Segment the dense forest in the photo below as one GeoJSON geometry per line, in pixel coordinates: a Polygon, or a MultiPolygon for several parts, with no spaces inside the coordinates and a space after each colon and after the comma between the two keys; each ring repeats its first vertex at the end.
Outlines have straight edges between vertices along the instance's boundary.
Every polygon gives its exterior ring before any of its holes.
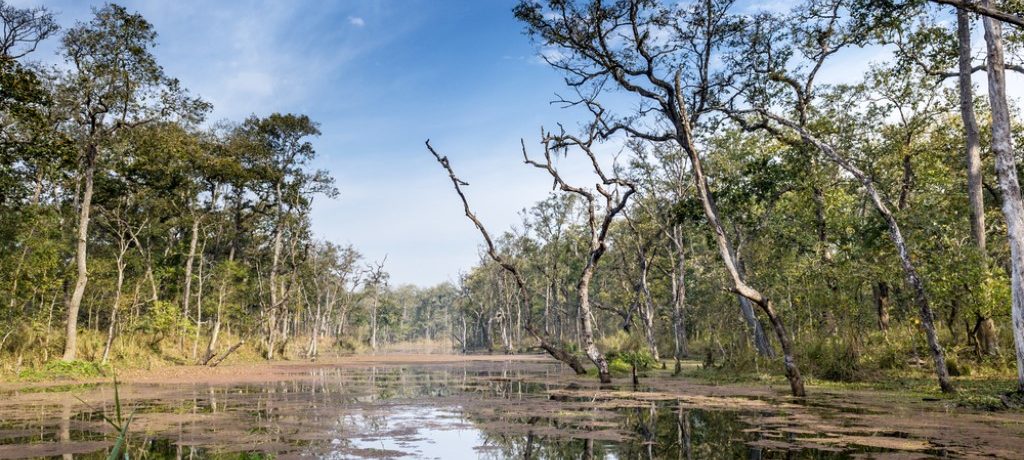
{"type": "Polygon", "coordinates": [[[320,125],[303,114],[265,114],[232,121],[209,121],[210,104],[192,94],[160,66],[153,54],[157,33],[145,18],[113,3],[96,9],[92,19],[62,31],[47,8],[20,8],[0,1],[0,122],[0,370],[14,373],[55,362],[216,364],[234,352],[252,359],[316,358],[319,354],[379,350],[414,343],[447,351],[516,353],[542,350],[582,374],[595,367],[602,383],[625,366],[660,367],[697,359],[709,371],[783,373],[793,395],[805,395],[805,378],[855,382],[927,374],[942,391],[956,391],[956,377],[977,374],[1018,377],[1018,391],[1024,391],[1024,216],[1017,166],[1022,153],[1019,114],[1007,96],[1007,72],[1020,72],[1021,4],[1012,1],[808,0],[787,11],[752,12],[730,0],[702,0],[674,5],[653,0],[519,2],[512,11],[551,68],[566,78],[556,103],[587,116],[584,122],[552,127],[521,143],[524,166],[552,180],[551,196],[523,211],[520,226],[492,230],[474,214],[472,178],[461,176],[442,145],[425,146],[442,167],[422,174],[447,174],[457,195],[439,206],[461,205],[484,239],[479,263],[452,282],[429,287],[391,285],[386,260],[366,260],[356,248],[320,240],[310,231],[313,200],[335,199],[344,186],[313,166],[320,125]],[[848,52],[866,49],[876,52],[868,71],[839,84],[820,76],[848,52]],[[565,160],[592,165],[593,180],[577,183],[559,170],[565,160]],[[61,65],[40,64],[36,49],[45,41],[56,41],[61,65]]]}

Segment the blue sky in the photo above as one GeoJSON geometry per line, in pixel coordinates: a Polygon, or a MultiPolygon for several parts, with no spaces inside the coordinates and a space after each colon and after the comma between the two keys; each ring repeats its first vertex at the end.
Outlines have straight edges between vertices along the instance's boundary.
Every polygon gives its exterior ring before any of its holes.
{"type": "MultiPolygon", "coordinates": [[[[315,166],[331,171],[341,192],[339,199],[315,199],[312,223],[318,238],[354,245],[370,259],[386,257],[393,282],[426,285],[452,279],[478,261],[479,234],[465,218],[447,177],[422,145],[429,137],[472,185],[466,190],[483,220],[498,233],[518,221],[517,211],[546,196],[551,182],[539,171],[527,168],[521,162],[519,138],[536,139],[541,126],[573,121],[572,113],[548,105],[562,85],[561,77],[543,64],[510,12],[515,1],[272,1],[210,2],[183,0],[173,2],[124,1],[120,3],[143,14],[160,33],[155,53],[169,75],[181,79],[185,87],[215,104],[211,121],[280,112],[306,113],[321,124],[323,135],[314,141],[319,157],[315,166]]],[[[56,13],[64,28],[89,17],[96,2],[21,0],[16,5],[45,5],[56,13]]],[[[33,57],[49,61],[57,44],[53,39],[33,57]]]]}
{"type": "MultiPolygon", "coordinates": [[[[479,216],[495,234],[519,222],[518,212],[549,194],[551,181],[543,172],[522,165],[518,139],[536,142],[541,126],[552,127],[559,121],[572,128],[580,114],[548,104],[564,86],[559,74],[545,65],[511,13],[515,0],[445,1],[408,0],[284,1],[132,1],[120,2],[153,22],[160,38],[155,54],[168,73],[215,105],[211,121],[282,112],[305,113],[320,123],[323,135],[314,142],[320,157],[315,166],[331,171],[341,192],[339,199],[318,198],[313,205],[313,226],[318,238],[355,246],[371,260],[386,257],[393,283],[431,284],[452,279],[478,261],[479,234],[464,215],[447,177],[422,145],[428,137],[442,153],[449,156],[460,175],[472,185],[466,191],[479,216]]],[[[824,82],[857,79],[869,61],[885,56],[877,49],[851,51],[822,71],[824,82]]],[[[13,5],[47,5],[65,27],[90,17],[90,7],[101,2],[14,0],[13,5]]],[[[574,181],[588,179],[586,166],[569,158],[560,165],[574,181]]],[[[748,9],[784,9],[792,0],[746,1],[748,9]]],[[[56,62],[54,39],[38,51],[34,58],[56,62]]]]}

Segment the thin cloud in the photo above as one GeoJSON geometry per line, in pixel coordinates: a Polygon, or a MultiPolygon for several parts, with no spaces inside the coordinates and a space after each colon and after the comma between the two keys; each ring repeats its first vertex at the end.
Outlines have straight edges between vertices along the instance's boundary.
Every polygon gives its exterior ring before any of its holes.
{"type": "Polygon", "coordinates": [[[348,20],[350,24],[356,27],[364,27],[365,25],[365,21],[363,18],[354,16],[350,16],[349,15],[348,20]]]}

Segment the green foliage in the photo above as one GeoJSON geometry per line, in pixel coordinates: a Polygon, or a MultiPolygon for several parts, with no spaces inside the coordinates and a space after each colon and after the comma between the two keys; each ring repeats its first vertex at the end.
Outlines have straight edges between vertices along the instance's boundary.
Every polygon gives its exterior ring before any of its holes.
{"type": "Polygon", "coordinates": [[[804,355],[805,361],[810,364],[810,371],[814,377],[834,381],[849,382],[858,380],[863,377],[863,369],[858,345],[853,340],[831,339],[818,341],[807,347],[804,355]]]}
{"type": "Polygon", "coordinates": [[[156,337],[158,341],[174,333],[181,332],[187,334],[193,331],[193,324],[184,317],[181,310],[177,305],[164,301],[157,301],[142,318],[138,326],[139,330],[156,337]]]}
{"type": "Polygon", "coordinates": [[[93,362],[76,360],[77,361],[70,361],[56,360],[46,364],[41,368],[35,369],[28,369],[19,373],[19,378],[23,380],[36,381],[60,379],[87,379],[105,376],[111,371],[110,367],[93,362]]]}

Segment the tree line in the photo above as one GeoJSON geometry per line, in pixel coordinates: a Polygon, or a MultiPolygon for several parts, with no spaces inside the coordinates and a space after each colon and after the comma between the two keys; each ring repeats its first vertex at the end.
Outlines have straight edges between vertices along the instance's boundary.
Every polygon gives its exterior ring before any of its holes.
{"type": "Polygon", "coordinates": [[[312,201],[338,195],[332,177],[310,166],[317,154],[310,140],[320,134],[319,125],[304,114],[254,115],[239,121],[207,122],[211,106],[164,72],[153,54],[157,33],[144,17],[113,3],[94,9],[91,19],[62,31],[47,8],[20,8],[0,1],[3,34],[0,43],[0,269],[0,352],[5,371],[40,364],[52,359],[106,361],[154,352],[175,362],[216,363],[248,340],[252,350],[269,359],[288,353],[316,357],[321,344],[354,346],[342,340],[370,323],[365,312],[376,308],[387,283],[382,265],[368,264],[356,249],[315,239],[309,228],[312,201]],[[62,65],[48,66],[32,60],[41,42],[55,39],[62,65]]]}

